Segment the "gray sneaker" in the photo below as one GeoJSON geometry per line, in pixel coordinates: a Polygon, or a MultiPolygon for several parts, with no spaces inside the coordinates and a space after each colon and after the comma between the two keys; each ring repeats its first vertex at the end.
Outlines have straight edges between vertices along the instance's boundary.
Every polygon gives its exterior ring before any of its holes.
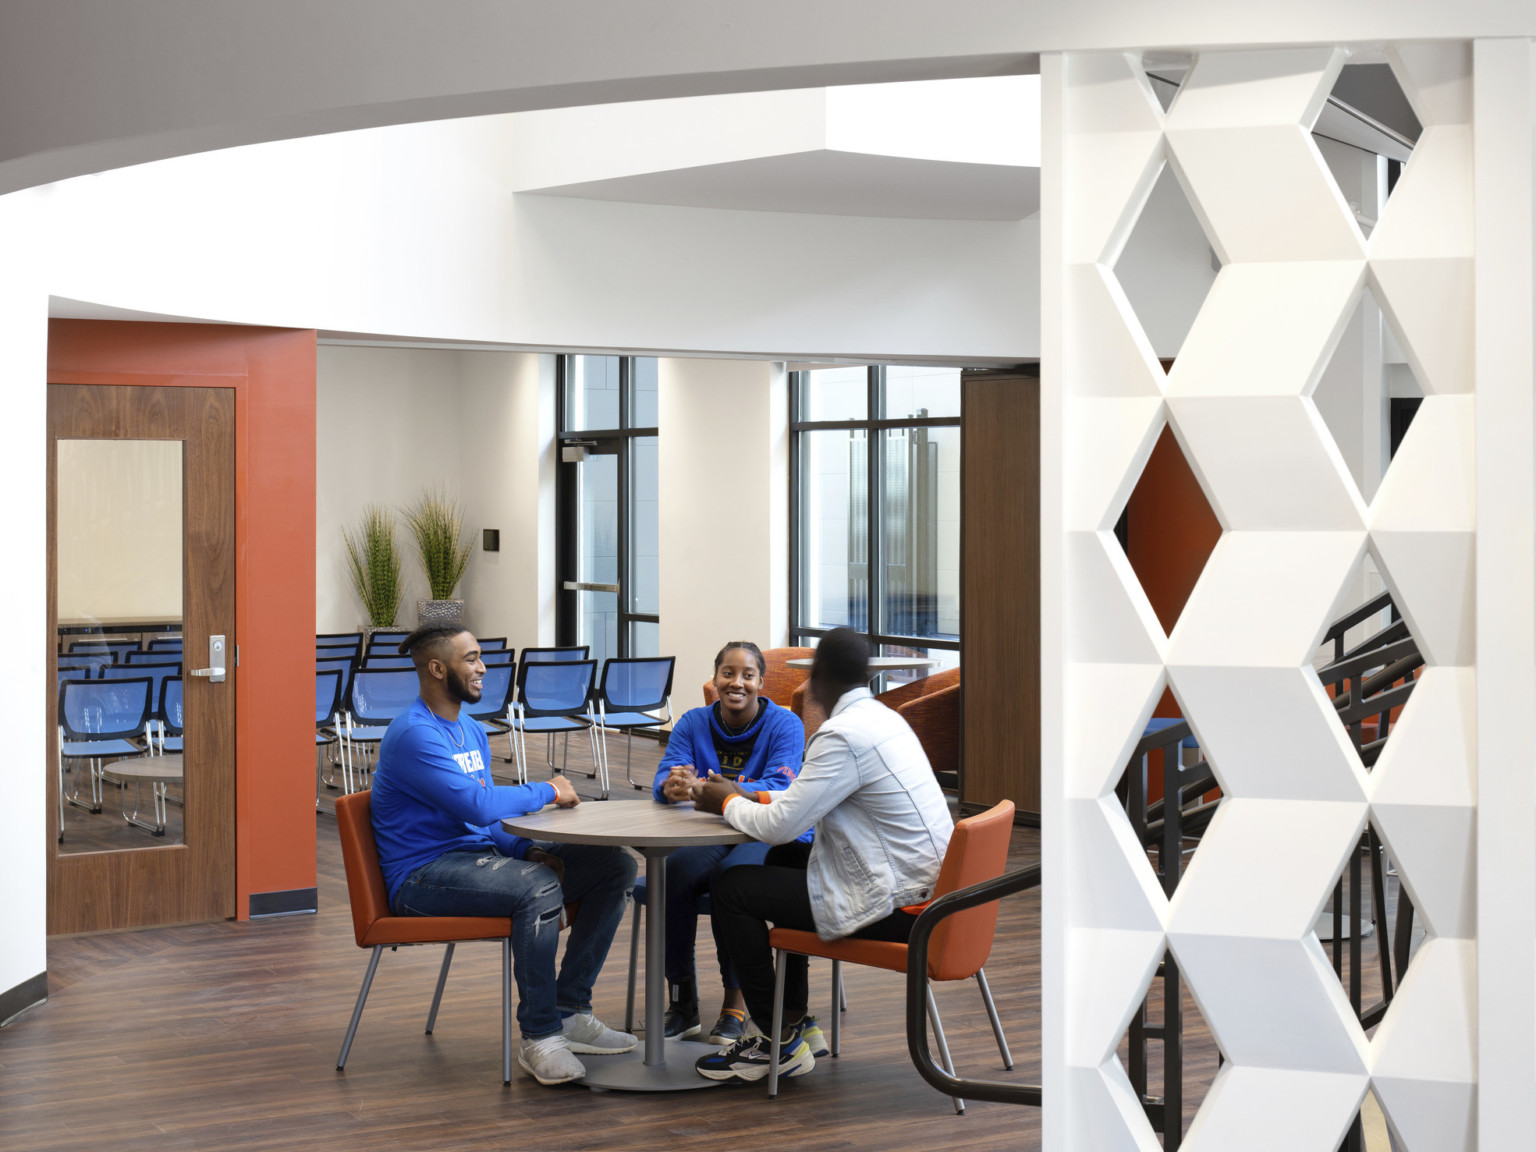
{"type": "Polygon", "coordinates": [[[638,1043],[637,1037],[611,1029],[589,1013],[578,1013],[566,1018],[562,1024],[563,1037],[570,1050],[576,1053],[601,1055],[626,1053],[634,1049],[638,1043]]]}
{"type": "Polygon", "coordinates": [[[518,1061],[521,1068],[543,1085],[554,1085],[578,1079],[586,1075],[586,1069],[571,1051],[563,1036],[556,1035],[537,1039],[522,1038],[518,1061]]]}

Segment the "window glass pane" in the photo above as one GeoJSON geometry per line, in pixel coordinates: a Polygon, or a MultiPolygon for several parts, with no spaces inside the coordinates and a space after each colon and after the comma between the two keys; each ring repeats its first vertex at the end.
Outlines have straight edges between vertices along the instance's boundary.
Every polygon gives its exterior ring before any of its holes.
{"type": "Polygon", "coordinates": [[[630,543],[632,552],[629,611],[648,614],[659,613],[659,505],[658,482],[658,442],[656,437],[639,437],[632,441],[633,472],[631,486],[633,517],[630,543]]]}
{"type": "Polygon", "coordinates": [[[183,843],[182,656],[178,639],[183,620],[184,467],[181,440],[70,440],[57,440],[56,567],[55,572],[59,639],[56,679],[46,690],[57,693],[63,742],[60,759],[46,764],[62,791],[56,818],[59,854],[161,847],[183,843]],[[159,740],[162,702],[168,726],[164,745],[159,740]]]}
{"type": "Polygon", "coordinates": [[[581,513],[578,577],[581,582],[618,583],[618,456],[614,454],[590,455],[578,467],[581,513]]]}
{"type": "Polygon", "coordinates": [[[813,370],[800,373],[800,405],[799,418],[804,421],[861,420],[867,418],[868,384],[868,369],[862,365],[838,368],[813,370]]]}
{"type": "Polygon", "coordinates": [[[960,388],[961,370],[955,367],[893,366],[884,367],[883,419],[954,417],[960,416],[960,388]]]}
{"type": "Polygon", "coordinates": [[[592,356],[572,355],[565,358],[565,431],[612,429],[619,428],[620,358],[615,356],[592,356]]]}
{"type": "Polygon", "coordinates": [[[642,621],[632,621],[631,626],[631,648],[630,655],[634,657],[660,657],[660,624],[642,621]]]}
{"type": "Polygon", "coordinates": [[[800,624],[809,627],[849,626],[865,631],[868,621],[868,502],[867,437],[862,429],[806,432],[801,434],[800,518],[801,570],[800,624]]]}
{"type": "Polygon", "coordinates": [[[959,427],[887,429],[883,435],[881,553],[884,616],[881,628],[882,633],[958,640],[959,623],[959,427]]]}
{"type": "Polygon", "coordinates": [[[636,428],[658,427],[658,360],[653,357],[639,357],[633,359],[630,417],[629,426],[636,428]]]}
{"type": "Polygon", "coordinates": [[[609,592],[596,592],[584,590],[579,593],[579,644],[590,645],[590,657],[599,661],[599,675],[601,670],[601,661],[618,656],[618,594],[609,592]]]}

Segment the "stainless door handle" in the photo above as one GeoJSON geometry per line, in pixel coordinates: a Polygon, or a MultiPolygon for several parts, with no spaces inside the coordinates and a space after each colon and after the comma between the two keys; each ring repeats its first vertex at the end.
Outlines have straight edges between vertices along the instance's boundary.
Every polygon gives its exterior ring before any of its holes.
{"type": "Polygon", "coordinates": [[[226,680],[225,635],[210,635],[209,640],[209,667],[191,670],[189,675],[209,678],[211,683],[222,683],[226,680]]]}

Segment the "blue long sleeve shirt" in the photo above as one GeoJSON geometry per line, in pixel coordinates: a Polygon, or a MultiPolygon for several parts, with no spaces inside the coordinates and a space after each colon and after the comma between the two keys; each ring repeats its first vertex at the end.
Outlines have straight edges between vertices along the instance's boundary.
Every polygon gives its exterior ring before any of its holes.
{"type": "Polygon", "coordinates": [[[451,850],[493,848],[521,860],[532,842],[502,831],[499,820],[536,811],[557,798],[554,786],[546,782],[514,786],[495,785],[489,769],[491,759],[486,732],[478,722],[464,715],[457,723],[441,719],[420,698],[391,723],[382,741],[371,796],[372,819],[379,856],[391,902],[401,884],[414,870],[451,850]]]}
{"type": "MultiPolygon", "coordinates": [[[[762,696],[763,707],[755,721],[742,732],[732,734],[717,720],[713,705],[691,709],[676,722],[652,784],[656,802],[666,803],[661,788],[673,766],[691,766],[702,780],[713,770],[747,791],[781,791],[789,787],[800,771],[805,745],[804,726],[795,714],[762,696]]],[[[813,834],[807,831],[800,839],[810,842],[813,834]]]]}

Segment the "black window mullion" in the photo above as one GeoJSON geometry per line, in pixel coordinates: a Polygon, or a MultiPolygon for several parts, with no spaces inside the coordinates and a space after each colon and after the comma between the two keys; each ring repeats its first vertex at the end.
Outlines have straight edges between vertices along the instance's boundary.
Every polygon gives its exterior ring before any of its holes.
{"type": "MultiPolygon", "coordinates": [[[[798,631],[803,622],[801,601],[802,591],[802,551],[800,537],[804,516],[801,508],[802,488],[800,471],[802,451],[800,433],[792,431],[789,444],[789,570],[788,591],[790,600],[788,614],[791,645],[798,636],[798,631]]],[[[795,428],[800,414],[801,404],[800,396],[803,380],[803,372],[791,372],[788,391],[789,418],[791,429],[795,428]]]]}

